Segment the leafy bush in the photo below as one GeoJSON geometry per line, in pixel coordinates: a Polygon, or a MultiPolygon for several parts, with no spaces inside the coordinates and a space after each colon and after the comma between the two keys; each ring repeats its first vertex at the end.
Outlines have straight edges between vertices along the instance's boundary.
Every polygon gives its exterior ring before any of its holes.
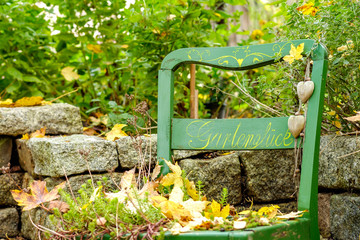
{"type": "MultiPolygon", "coordinates": [[[[126,0],[117,0],[79,1],[45,0],[40,3],[33,1],[11,0],[0,4],[0,35],[2,40],[0,44],[0,75],[2,79],[0,83],[1,92],[0,97],[16,99],[25,96],[40,96],[51,99],[77,89],[77,91],[63,97],[60,101],[71,103],[80,107],[84,116],[95,112],[112,113],[114,109],[126,112],[131,107],[124,94],[134,95],[135,101],[147,100],[154,116],[157,103],[157,76],[161,61],[171,51],[182,47],[225,46],[229,35],[236,31],[237,27],[227,30],[227,24],[216,24],[216,22],[228,23],[233,17],[220,9],[216,1],[188,1],[182,0],[160,1],[151,0],[138,1],[126,7],[126,0]]],[[[188,83],[180,82],[177,88],[181,89],[188,83]]],[[[237,17],[241,14],[237,12],[233,16],[237,17]]],[[[182,76],[187,76],[185,69],[182,76]]]]}
{"type": "Polygon", "coordinates": [[[330,1],[325,0],[313,2],[309,1],[292,1],[294,4],[287,4],[285,0],[280,5],[282,11],[279,13],[285,15],[287,24],[282,29],[281,40],[306,38],[307,39],[316,39],[319,43],[323,43],[329,49],[329,68],[326,88],[324,121],[327,125],[327,131],[339,130],[343,131],[358,130],[360,125],[346,121],[344,117],[353,116],[360,108],[360,98],[359,94],[360,76],[360,33],[358,30],[360,27],[360,2],[356,0],[350,0],[330,1]]]}

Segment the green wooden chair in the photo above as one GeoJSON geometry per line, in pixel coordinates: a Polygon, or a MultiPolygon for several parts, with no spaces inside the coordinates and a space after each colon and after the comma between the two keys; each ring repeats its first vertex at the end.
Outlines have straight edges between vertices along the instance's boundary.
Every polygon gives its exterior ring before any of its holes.
{"type": "Polygon", "coordinates": [[[322,115],[325,83],[327,68],[327,52],[323,46],[317,44],[312,40],[297,40],[293,41],[270,44],[247,46],[212,48],[193,48],[181,49],[171,52],[163,61],[159,72],[158,89],[158,143],[157,147],[158,160],[162,166],[162,173],[167,174],[169,170],[163,159],[172,160],[172,150],[177,149],[200,150],[234,150],[285,149],[294,148],[294,139],[288,130],[288,117],[249,119],[178,119],[173,117],[174,79],[174,73],[180,65],[189,63],[200,64],[231,70],[246,70],[272,64],[289,54],[292,43],[295,47],[304,42],[304,49],[303,54],[311,54],[313,65],[311,78],[315,86],[313,94],[309,100],[308,105],[304,143],[302,144],[303,152],[300,186],[298,197],[298,210],[309,210],[301,218],[276,225],[259,227],[238,231],[195,231],[174,236],[167,234],[167,239],[300,239],[319,239],[317,195],[318,191],[318,166],[321,119],[322,115]]]}

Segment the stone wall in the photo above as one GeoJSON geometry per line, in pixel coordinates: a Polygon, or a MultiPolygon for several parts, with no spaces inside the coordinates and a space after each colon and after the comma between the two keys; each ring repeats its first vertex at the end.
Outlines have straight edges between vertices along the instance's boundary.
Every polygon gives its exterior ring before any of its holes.
{"type": "MultiPolygon", "coordinates": [[[[38,239],[37,233],[29,219],[29,215],[34,222],[47,225],[47,218],[41,210],[37,209],[27,212],[22,212],[10,195],[10,189],[26,188],[33,179],[44,179],[50,189],[64,180],[66,174],[75,193],[86,180],[90,179],[89,170],[95,180],[107,175],[115,188],[123,172],[137,166],[140,156],[133,146],[135,142],[141,141],[143,159],[145,159],[147,164],[154,165],[156,158],[156,135],[135,139],[124,137],[114,142],[97,137],[83,135],[79,109],[68,104],[54,104],[49,106],[21,108],[0,108],[0,168],[11,164],[10,173],[0,174],[0,238],[21,236],[26,239],[38,239]],[[43,138],[20,139],[22,134],[32,132],[45,126],[52,136],[43,138]]],[[[205,185],[204,190],[207,194],[208,199],[219,199],[222,188],[226,187],[229,191],[229,202],[241,209],[250,205],[249,199],[253,199],[255,208],[271,204],[278,204],[283,212],[296,210],[296,196],[293,175],[294,169],[293,150],[268,150],[266,151],[210,152],[198,151],[174,151],[174,158],[188,174],[189,179],[196,181],[202,180],[205,185]]],[[[323,238],[346,240],[359,239],[360,227],[360,153],[358,153],[360,138],[347,136],[322,136],[321,141],[321,148],[319,178],[319,226],[323,238]]]]}

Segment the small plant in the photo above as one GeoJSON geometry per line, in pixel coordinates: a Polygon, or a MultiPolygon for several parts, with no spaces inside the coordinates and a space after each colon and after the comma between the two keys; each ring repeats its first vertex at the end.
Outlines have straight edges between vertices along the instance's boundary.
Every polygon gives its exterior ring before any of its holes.
{"type": "Polygon", "coordinates": [[[228,196],[228,189],[226,188],[224,188],[222,189],[221,198],[219,202],[221,205],[221,206],[225,206],[227,204],[228,196]]]}

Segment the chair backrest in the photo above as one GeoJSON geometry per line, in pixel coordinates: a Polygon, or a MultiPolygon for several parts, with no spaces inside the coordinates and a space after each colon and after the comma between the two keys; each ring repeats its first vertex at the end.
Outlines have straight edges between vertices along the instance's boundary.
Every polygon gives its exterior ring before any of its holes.
{"type": "Polygon", "coordinates": [[[173,117],[174,79],[174,73],[181,64],[190,63],[206,65],[228,70],[242,70],[251,69],[271,64],[277,61],[281,61],[284,56],[289,54],[292,45],[297,46],[304,42],[304,55],[310,55],[313,61],[311,79],[314,83],[314,91],[308,102],[305,136],[303,146],[303,154],[300,185],[298,200],[298,210],[310,210],[306,215],[317,227],[317,199],[318,177],[318,164],[321,122],[323,107],[325,81],[327,69],[327,52],[321,44],[317,44],[312,40],[295,40],[295,41],[249,46],[206,48],[189,48],[176,50],[167,55],[163,61],[159,71],[158,90],[158,141],[157,152],[158,160],[162,166],[162,173],[166,174],[169,170],[163,159],[171,160],[173,149],[208,150],[238,150],[261,149],[279,149],[294,148],[295,140],[288,130],[288,117],[248,119],[178,119],[173,117]]]}

